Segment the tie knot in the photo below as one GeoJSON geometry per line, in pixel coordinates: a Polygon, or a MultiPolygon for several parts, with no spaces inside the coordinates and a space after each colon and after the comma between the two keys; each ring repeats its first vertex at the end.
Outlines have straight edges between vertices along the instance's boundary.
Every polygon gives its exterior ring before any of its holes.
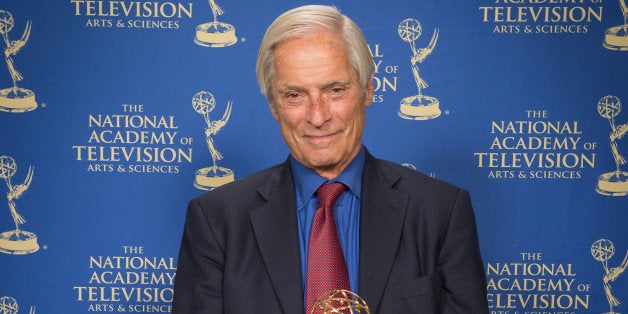
{"type": "Polygon", "coordinates": [[[332,207],[333,205],[338,199],[343,192],[347,190],[347,187],[343,184],[339,182],[332,182],[334,183],[325,184],[320,186],[317,191],[319,206],[326,207],[332,207]]]}

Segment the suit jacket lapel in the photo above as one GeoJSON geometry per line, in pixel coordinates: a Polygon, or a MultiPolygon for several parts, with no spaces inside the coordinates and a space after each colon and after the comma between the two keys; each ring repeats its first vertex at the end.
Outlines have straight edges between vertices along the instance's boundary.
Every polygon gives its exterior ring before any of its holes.
{"type": "Polygon", "coordinates": [[[386,170],[379,166],[378,161],[367,152],[364,169],[363,178],[361,209],[359,280],[359,295],[364,298],[372,312],[376,313],[397,252],[408,202],[408,195],[394,190],[390,188],[400,179],[399,175],[386,170]]]}
{"type": "Polygon", "coordinates": [[[294,185],[290,168],[289,161],[286,161],[269,180],[258,188],[258,192],[267,202],[250,211],[250,218],[266,268],[279,299],[286,313],[303,313],[303,301],[300,253],[298,238],[297,218],[294,185]]]}

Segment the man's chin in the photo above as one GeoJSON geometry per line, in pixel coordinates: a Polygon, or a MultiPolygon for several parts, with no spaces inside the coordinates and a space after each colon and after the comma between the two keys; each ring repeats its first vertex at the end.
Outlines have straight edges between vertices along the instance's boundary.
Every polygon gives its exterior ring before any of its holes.
{"type": "Polygon", "coordinates": [[[344,155],[345,151],[340,151],[335,148],[325,148],[321,149],[312,149],[308,151],[301,152],[300,158],[295,156],[296,159],[308,168],[320,174],[322,172],[335,172],[344,170],[344,168],[352,158],[344,155]]]}
{"type": "Polygon", "coordinates": [[[310,158],[305,165],[305,166],[313,171],[318,174],[329,179],[333,179],[340,174],[346,165],[343,165],[340,158],[333,158],[329,157],[327,158],[310,158]]]}
{"type": "Polygon", "coordinates": [[[308,167],[313,169],[320,170],[330,170],[336,167],[338,163],[336,160],[328,159],[311,159],[306,163],[308,163],[308,167]]]}

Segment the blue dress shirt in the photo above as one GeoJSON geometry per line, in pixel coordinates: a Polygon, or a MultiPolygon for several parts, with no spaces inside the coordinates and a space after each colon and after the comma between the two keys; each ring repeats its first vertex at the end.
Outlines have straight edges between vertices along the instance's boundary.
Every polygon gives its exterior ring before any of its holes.
{"type": "Polygon", "coordinates": [[[351,289],[354,293],[358,293],[359,238],[360,203],[362,176],[365,157],[364,147],[355,158],[337,178],[330,180],[320,176],[304,166],[291,156],[291,166],[295,185],[301,259],[303,288],[305,292],[307,268],[308,243],[314,216],[319,201],[315,193],[320,185],[330,182],[341,182],[347,186],[348,190],[343,193],[334,205],[334,218],[336,223],[339,239],[348,269],[349,281],[351,289]]]}

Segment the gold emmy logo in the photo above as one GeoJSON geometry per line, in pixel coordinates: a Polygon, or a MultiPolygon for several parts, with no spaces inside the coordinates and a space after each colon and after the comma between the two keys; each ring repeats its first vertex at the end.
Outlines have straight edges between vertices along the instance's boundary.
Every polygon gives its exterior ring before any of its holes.
{"type": "Polygon", "coordinates": [[[217,166],[217,160],[221,160],[223,156],[215,147],[212,136],[217,134],[227,123],[230,117],[232,106],[232,102],[228,101],[226,109],[221,119],[216,121],[211,121],[209,113],[214,110],[216,103],[214,96],[210,93],[202,90],[193,96],[192,103],[195,111],[203,116],[207,126],[205,130],[205,137],[213,162],[213,166],[202,168],[196,171],[194,186],[203,190],[209,190],[230,182],[234,181],[234,174],[233,170],[223,167],[217,166]]]}
{"type": "Polygon", "coordinates": [[[235,34],[235,29],[232,25],[218,21],[217,17],[223,14],[224,12],[214,0],[209,0],[209,2],[213,16],[213,21],[211,22],[201,24],[196,27],[196,33],[194,41],[197,45],[208,47],[224,47],[233,45],[237,42],[237,38],[235,34]]]}
{"type": "Polygon", "coordinates": [[[13,87],[9,88],[0,89],[0,110],[7,112],[25,112],[33,110],[37,108],[37,104],[35,100],[35,94],[30,90],[18,87],[16,83],[24,78],[15,68],[11,57],[16,55],[25,45],[30,35],[31,27],[31,22],[27,21],[25,29],[20,40],[9,40],[8,34],[13,28],[15,24],[12,14],[4,10],[0,10],[0,32],[6,45],[4,53],[8,69],[13,81],[13,87]]]}
{"type": "MultiPolygon", "coordinates": [[[[19,306],[17,302],[14,298],[6,296],[2,296],[4,297],[0,297],[0,314],[17,314],[19,311],[19,306]]],[[[29,314],[35,314],[35,307],[31,305],[30,309],[29,314]]]]}
{"type": "Polygon", "coordinates": [[[432,37],[428,46],[424,48],[416,49],[415,42],[422,35],[422,28],[420,22],[415,19],[409,18],[402,21],[398,27],[398,33],[402,40],[408,42],[413,54],[411,58],[412,71],[414,79],[416,83],[418,91],[417,95],[406,97],[401,100],[398,115],[402,118],[410,120],[426,120],[438,117],[441,113],[439,106],[439,102],[437,98],[431,96],[423,95],[422,90],[428,86],[427,82],[420,76],[418,63],[421,63],[430,55],[434,49],[438,38],[439,30],[435,29],[432,37]]]}
{"type": "Polygon", "coordinates": [[[621,170],[620,166],[625,165],[627,161],[619,152],[617,140],[622,138],[628,131],[628,123],[616,126],[615,123],[615,117],[621,112],[621,103],[618,97],[609,95],[600,99],[597,104],[597,110],[600,116],[609,120],[610,126],[612,131],[610,135],[610,143],[611,149],[616,165],[616,171],[606,173],[599,175],[596,190],[599,194],[611,196],[623,196],[628,195],[628,172],[621,170]]]}
{"type": "Polygon", "coordinates": [[[15,230],[7,231],[0,233],[0,252],[10,254],[22,255],[36,252],[39,248],[36,235],[28,231],[20,230],[20,225],[25,223],[26,220],[18,213],[14,200],[19,199],[29,187],[32,181],[33,171],[33,167],[30,165],[26,178],[22,184],[14,185],[11,183],[11,179],[15,174],[17,170],[17,166],[15,160],[8,156],[0,156],[0,178],[4,179],[9,189],[7,196],[9,208],[15,224],[15,230]]]}
{"type": "Polygon", "coordinates": [[[625,0],[619,0],[620,7],[624,20],[624,24],[616,26],[610,28],[605,31],[603,46],[608,49],[612,50],[623,51],[628,51],[628,8],[626,4],[625,0]]]}
{"type": "Polygon", "coordinates": [[[408,163],[402,163],[404,164],[400,164],[405,167],[413,170],[417,170],[416,166],[412,165],[414,164],[408,163]]]}
{"type": "Polygon", "coordinates": [[[614,312],[613,307],[619,306],[620,302],[612,293],[610,283],[615,281],[620,275],[622,275],[628,266],[628,249],[623,261],[619,267],[611,268],[608,267],[608,260],[612,258],[615,253],[615,249],[614,244],[609,240],[605,239],[601,239],[594,242],[591,247],[591,253],[594,259],[602,263],[605,273],[603,277],[604,289],[609,305],[611,311],[602,314],[621,314],[618,312],[614,312]]]}
{"type": "Polygon", "coordinates": [[[347,290],[341,289],[331,291],[317,300],[316,300],[310,313],[313,314],[330,314],[334,313],[351,314],[370,314],[370,311],[365,301],[359,295],[347,290]]]}

